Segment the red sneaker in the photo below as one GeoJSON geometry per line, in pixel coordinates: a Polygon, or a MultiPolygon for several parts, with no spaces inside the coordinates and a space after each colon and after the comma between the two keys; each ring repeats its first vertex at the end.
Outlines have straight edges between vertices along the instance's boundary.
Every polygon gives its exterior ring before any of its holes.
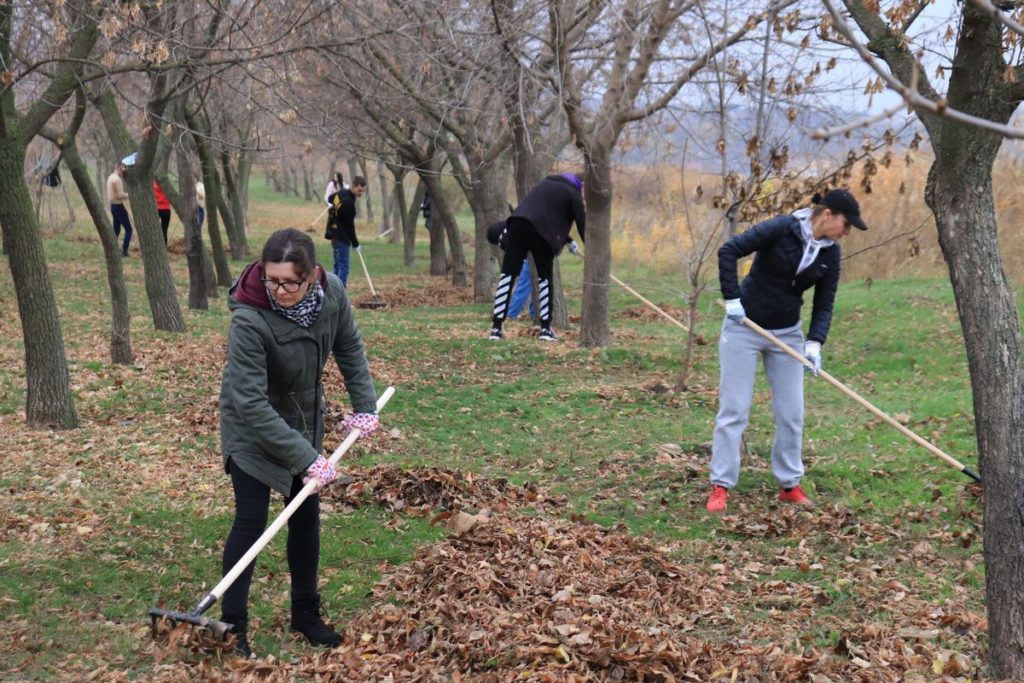
{"type": "Polygon", "coordinates": [[[711,493],[706,504],[706,508],[709,513],[716,514],[721,514],[725,512],[727,507],[728,490],[724,487],[713,484],[711,493]]]}
{"type": "Polygon", "coordinates": [[[788,491],[785,489],[780,489],[779,494],[779,500],[783,502],[799,505],[806,507],[814,507],[814,503],[808,498],[800,485],[796,485],[788,491]]]}

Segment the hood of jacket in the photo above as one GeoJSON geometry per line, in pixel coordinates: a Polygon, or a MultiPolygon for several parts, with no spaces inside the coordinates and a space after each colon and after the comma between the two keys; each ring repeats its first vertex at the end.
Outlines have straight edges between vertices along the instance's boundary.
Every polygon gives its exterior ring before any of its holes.
{"type": "MultiPolygon", "coordinates": [[[[266,310],[272,310],[267,290],[263,283],[264,272],[261,261],[255,261],[246,266],[229,290],[229,307],[232,311],[236,305],[243,304],[266,310]]],[[[326,271],[317,264],[319,282],[326,292],[327,284],[326,271]]]]}

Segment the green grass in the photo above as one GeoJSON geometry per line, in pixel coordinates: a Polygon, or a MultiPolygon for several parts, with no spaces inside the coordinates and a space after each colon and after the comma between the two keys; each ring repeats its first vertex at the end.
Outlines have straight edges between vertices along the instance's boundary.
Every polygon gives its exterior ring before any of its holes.
{"type": "MultiPolygon", "coordinates": [[[[805,447],[810,492],[829,512],[803,513],[780,527],[769,463],[773,426],[767,385],[758,377],[741,482],[731,498],[738,521],[707,518],[703,511],[709,446],[716,408],[718,307],[710,295],[701,304],[698,332],[711,343],[696,347],[690,391],[655,393],[651,385],[674,385],[684,355],[680,330],[657,319],[622,315],[643,306],[617,286],[611,292],[612,345],[601,349],[581,349],[572,338],[552,347],[517,335],[497,345],[485,340],[489,305],[406,307],[399,299],[384,311],[357,311],[379,387],[394,382],[399,390],[382,417],[402,437],[349,455],[351,463],[450,468],[521,483],[532,482],[567,499],[562,515],[579,514],[603,524],[620,523],[667,546],[678,561],[700,565],[757,561],[765,565],[765,580],[799,582],[829,599],[800,637],[828,648],[838,637],[837,621],[887,620],[855,569],[876,564],[885,581],[900,581],[937,606],[954,600],[978,614],[984,612],[978,500],[964,493],[965,479],[820,380],[807,380],[805,447]],[[825,569],[806,572],[776,561],[783,554],[806,554],[825,569]],[[928,542],[937,560],[904,559],[915,545],[928,542]],[[658,455],[661,444],[678,444],[682,454],[674,459],[658,455]],[[849,517],[847,525],[832,522],[833,507],[849,517]]],[[[221,469],[214,415],[229,315],[223,294],[205,312],[187,311],[184,336],[153,332],[144,290],[141,258],[125,261],[136,360],[130,367],[110,366],[107,351],[110,309],[101,251],[90,227],[80,225],[46,241],[81,423],[78,430],[54,434],[24,428],[23,339],[13,315],[3,323],[0,412],[9,452],[0,465],[0,625],[9,647],[0,678],[76,678],[102,665],[141,680],[153,672],[154,660],[146,639],[146,609],[160,602],[177,609],[190,608],[219,577],[220,550],[231,520],[230,484],[221,469]],[[66,669],[66,653],[78,655],[80,668],[66,669]]],[[[824,362],[827,371],[972,468],[976,468],[973,420],[964,349],[949,284],[931,279],[842,283],[824,362]]],[[[341,621],[370,604],[369,593],[382,571],[444,535],[425,520],[370,506],[324,512],[321,578],[332,615],[341,621]]],[[[252,597],[255,649],[284,661],[304,655],[305,647],[287,635],[287,571],[283,534],[261,555],[252,597]]],[[[401,246],[365,239],[364,255],[382,298],[395,294],[394,275],[407,290],[429,285],[426,244],[418,244],[416,265],[404,267],[401,246]]],[[[682,306],[681,282],[634,267],[617,274],[661,306],[682,306]]],[[[254,181],[252,197],[255,215],[316,214],[317,206],[272,194],[254,181]]],[[[576,259],[561,259],[571,312],[579,310],[583,268],[576,259]]],[[[763,623],[768,615],[752,594],[749,604],[730,606],[744,618],[763,623]]],[[[184,308],[187,276],[184,256],[171,257],[184,308]]],[[[0,299],[16,301],[7,271],[0,274],[0,299]]],[[[328,397],[344,404],[334,369],[328,397]]],[[[255,251],[269,228],[262,226],[249,240],[255,251]]],[[[366,293],[354,263],[353,295],[366,293]]],[[[329,246],[315,234],[322,259],[330,264],[329,246]]],[[[728,639],[728,634],[707,631],[708,640],[728,639]]]]}

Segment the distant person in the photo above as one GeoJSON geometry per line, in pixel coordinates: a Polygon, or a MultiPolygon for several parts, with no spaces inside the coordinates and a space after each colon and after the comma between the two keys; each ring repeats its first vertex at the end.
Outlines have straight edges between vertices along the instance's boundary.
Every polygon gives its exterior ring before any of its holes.
{"type": "MultiPolygon", "coordinates": [[[[309,496],[288,521],[287,557],[291,586],[291,627],[315,646],[336,647],[343,638],[323,620],[318,578],[320,543],[319,491],[336,477],[335,466],[322,454],[324,429],[324,366],[333,354],[355,413],[344,420],[345,428],[358,428],[366,437],[378,429],[377,398],[362,340],[346,290],[334,275],[326,273],[317,263],[312,238],[298,229],[275,231],[265,243],[260,260],[249,264],[229,290],[229,306],[232,312],[219,404],[223,465],[232,482],[236,514],[223,550],[223,571],[226,575],[253,545],[266,528],[271,494],[276,491],[290,502],[310,480],[317,480],[317,493],[309,496]]],[[[248,640],[248,600],[255,564],[254,560],[222,596],[222,620],[233,625],[236,653],[246,658],[253,657],[248,640]]]]}
{"type": "Polygon", "coordinates": [[[815,375],[822,368],[821,350],[829,331],[840,273],[840,239],[849,235],[851,226],[866,231],[857,200],[848,190],[837,189],[812,197],[813,206],[765,221],[730,239],[718,252],[720,285],[726,311],[719,342],[720,368],[719,406],[713,438],[710,473],[711,491],[706,505],[708,512],[720,514],[726,511],[729,490],[737,485],[740,467],[740,442],[748,422],[759,356],[772,391],[772,407],[776,430],[771,459],[773,473],[780,488],[779,501],[810,507],[814,505],[800,486],[804,471],[801,452],[804,411],[803,380],[804,366],[742,322],[748,317],[811,362],[815,375]],[[808,336],[805,342],[800,319],[804,291],[814,289],[808,336]],[[737,260],[755,253],[753,265],[740,286],[737,274],[737,260]]]}
{"type": "Polygon", "coordinates": [[[195,184],[195,188],[197,207],[197,226],[201,229],[204,223],[206,211],[205,204],[206,198],[205,187],[202,181],[197,181],[195,184]]]}
{"type": "Polygon", "coordinates": [[[153,180],[153,190],[161,225],[165,246],[168,242],[168,230],[171,218],[171,205],[169,200],[156,180],[153,180]]]}
{"type": "Polygon", "coordinates": [[[366,192],[366,180],[361,176],[355,176],[352,180],[352,186],[348,189],[343,188],[330,195],[328,220],[325,238],[331,240],[333,249],[334,261],[333,273],[347,286],[350,268],[350,249],[361,250],[355,228],[355,220],[357,213],[356,200],[366,192]]]}
{"type": "Polygon", "coordinates": [[[506,245],[492,313],[492,324],[489,339],[502,340],[502,326],[507,314],[514,283],[523,266],[523,260],[531,253],[537,270],[539,295],[538,312],[541,328],[539,338],[545,341],[558,341],[551,328],[550,283],[554,259],[567,243],[574,254],[578,251],[577,245],[568,235],[574,221],[581,240],[585,240],[585,211],[582,194],[583,184],[579,177],[569,172],[558,175],[550,175],[535,185],[507,220],[506,245]]]}
{"type": "Polygon", "coordinates": [[[517,278],[511,297],[507,317],[514,320],[518,318],[523,311],[527,309],[527,301],[529,301],[529,306],[528,311],[531,318],[535,313],[535,304],[532,298],[532,271],[530,267],[529,259],[524,259],[522,268],[517,278]]]}
{"type": "Polygon", "coordinates": [[[432,203],[429,194],[425,194],[420,207],[424,220],[424,226],[429,232],[433,226],[432,221],[432,203]]]}
{"type": "Polygon", "coordinates": [[[115,238],[119,237],[123,226],[125,233],[122,248],[122,255],[126,258],[129,254],[129,248],[133,231],[130,218],[125,203],[130,198],[124,186],[124,174],[127,167],[125,160],[130,158],[134,163],[134,155],[122,160],[116,165],[114,171],[108,176],[106,185],[107,197],[110,208],[115,238]]]}
{"type": "Polygon", "coordinates": [[[329,207],[331,203],[330,200],[331,196],[343,189],[347,189],[347,185],[343,181],[343,175],[339,172],[335,172],[329,181],[326,188],[324,198],[329,207]]]}

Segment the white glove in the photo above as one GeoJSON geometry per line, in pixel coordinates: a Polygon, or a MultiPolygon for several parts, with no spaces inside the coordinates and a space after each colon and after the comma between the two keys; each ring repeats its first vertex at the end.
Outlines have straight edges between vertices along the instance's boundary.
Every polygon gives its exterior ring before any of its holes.
{"type": "Polygon", "coordinates": [[[724,301],[725,305],[726,317],[734,322],[741,323],[746,317],[744,308],[740,299],[732,299],[724,301]]]}
{"type": "Polygon", "coordinates": [[[571,254],[575,255],[579,255],[579,248],[578,244],[575,240],[571,240],[568,245],[568,249],[571,254]]]}
{"type": "Polygon", "coordinates": [[[816,341],[806,341],[804,348],[804,356],[811,364],[811,366],[804,365],[805,370],[817,376],[822,367],[821,344],[816,341]]]}
{"type": "Polygon", "coordinates": [[[361,254],[361,246],[355,246],[354,249],[356,252],[360,252],[361,254]]]}
{"type": "Polygon", "coordinates": [[[303,479],[304,485],[311,480],[316,480],[317,484],[316,491],[318,492],[335,480],[337,476],[336,468],[329,460],[322,455],[319,455],[312,465],[308,468],[303,479]]]}

